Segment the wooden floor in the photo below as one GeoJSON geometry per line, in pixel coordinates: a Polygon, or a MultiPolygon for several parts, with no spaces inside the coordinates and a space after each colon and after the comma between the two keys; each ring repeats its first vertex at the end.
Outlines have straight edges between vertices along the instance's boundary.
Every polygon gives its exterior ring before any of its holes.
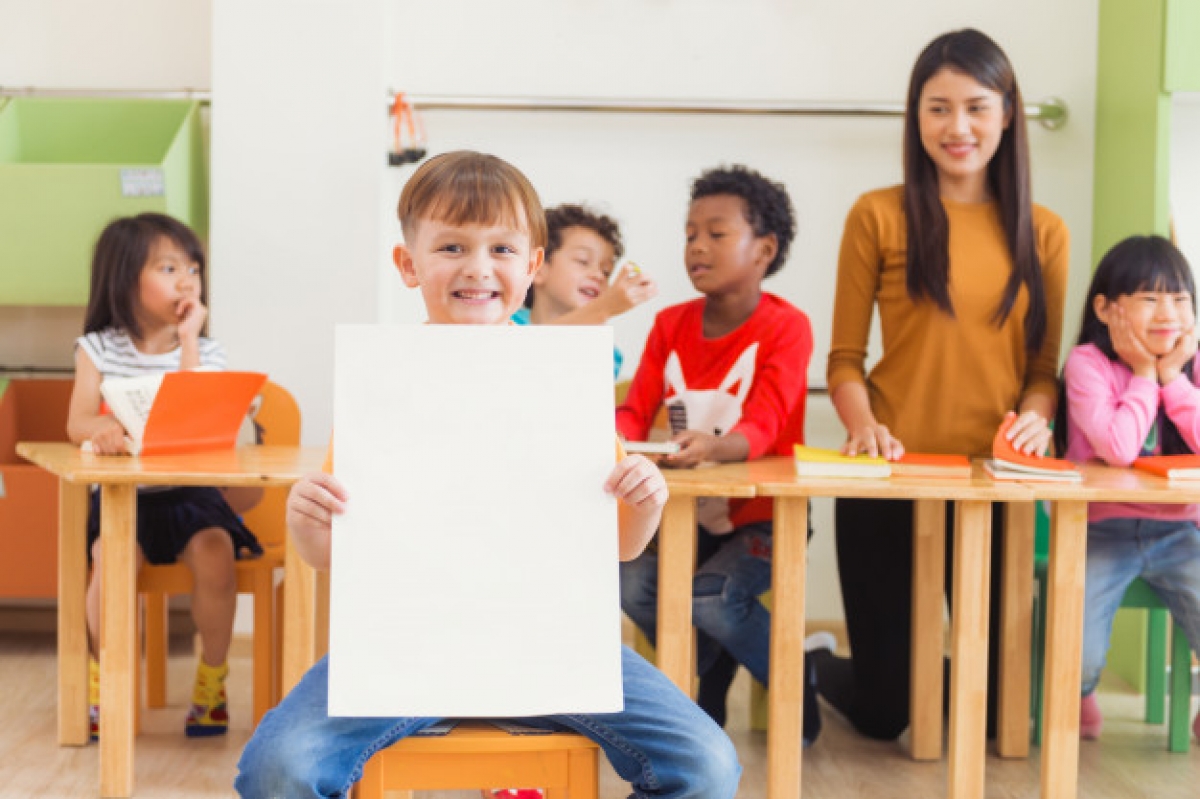
{"type": "MultiPolygon", "coordinates": [[[[50,633],[0,633],[0,795],[8,799],[62,799],[97,796],[97,747],[59,748],[55,742],[54,638],[50,633]]],[[[249,660],[234,657],[229,681],[232,729],[226,738],[192,741],[183,736],[183,724],[195,661],[184,651],[171,658],[169,709],[144,713],[142,735],[137,739],[136,780],[138,796],[198,799],[232,796],[231,784],[238,755],[249,735],[249,660]]],[[[1104,685],[1100,698],[1107,720],[1102,741],[1081,744],[1080,796],[1086,799],[1194,799],[1200,795],[1200,745],[1184,756],[1165,752],[1166,728],[1148,726],[1139,721],[1141,698],[1115,685],[1104,685]]],[[[803,791],[805,799],[879,799],[944,796],[945,763],[919,764],[909,760],[900,744],[871,742],[856,735],[841,718],[826,708],[823,733],[817,744],[805,753],[803,791]]],[[[745,677],[741,675],[732,692],[730,734],[739,750],[745,771],[738,797],[759,799],[764,796],[765,735],[748,731],[745,677]]],[[[1037,796],[1038,760],[1003,761],[993,757],[987,763],[987,799],[1037,796]]],[[[603,771],[601,799],[615,799],[628,795],[628,788],[609,771],[603,771]]],[[[477,799],[478,794],[444,794],[477,799]]]]}

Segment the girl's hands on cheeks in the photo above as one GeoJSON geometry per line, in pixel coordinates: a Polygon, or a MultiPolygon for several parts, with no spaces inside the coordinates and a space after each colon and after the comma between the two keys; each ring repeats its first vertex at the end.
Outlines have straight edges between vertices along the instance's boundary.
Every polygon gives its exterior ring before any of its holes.
{"type": "Polygon", "coordinates": [[[348,496],[342,484],[333,476],[322,472],[316,472],[305,476],[295,483],[289,493],[286,506],[286,521],[289,528],[301,536],[325,535],[330,531],[333,515],[343,513],[348,496]]]}
{"type": "Polygon", "coordinates": [[[659,463],[664,466],[672,468],[693,468],[704,462],[718,460],[713,453],[719,441],[717,436],[693,430],[684,430],[672,437],[672,441],[679,444],[680,448],[677,453],[662,456],[659,463]]]}
{"type": "Polygon", "coordinates": [[[126,454],[128,450],[125,442],[126,432],[122,425],[113,416],[102,416],[96,423],[100,425],[100,429],[93,433],[89,440],[92,452],[99,455],[111,455],[126,454]]]}
{"type": "Polygon", "coordinates": [[[887,427],[876,422],[864,425],[849,431],[847,440],[841,450],[843,454],[851,456],[865,454],[873,457],[881,456],[889,460],[898,460],[904,453],[904,445],[892,435],[887,427]]]}
{"type": "Polygon", "coordinates": [[[646,458],[640,455],[629,455],[617,463],[604,485],[604,490],[636,510],[644,512],[657,512],[666,504],[668,493],[665,479],[657,467],[646,458]]]}
{"type": "Polygon", "coordinates": [[[1174,381],[1182,372],[1183,366],[1197,354],[1197,335],[1194,327],[1183,332],[1170,352],[1157,359],[1157,375],[1159,383],[1164,386],[1174,381]]]}
{"type": "Polygon", "coordinates": [[[1120,359],[1129,366],[1135,375],[1147,379],[1158,380],[1158,360],[1133,333],[1128,317],[1122,307],[1114,305],[1107,324],[1114,350],[1120,359]]]}
{"type": "Polygon", "coordinates": [[[175,309],[178,317],[177,328],[177,334],[180,340],[194,340],[198,338],[207,318],[208,310],[203,304],[198,297],[189,297],[180,301],[175,309]]]}
{"type": "MultiPolygon", "coordinates": [[[[1041,455],[1045,453],[1050,441],[1052,434],[1047,421],[1040,413],[1030,410],[1020,414],[1005,435],[1012,443],[1015,449],[1027,455],[1041,455]]],[[[1014,412],[1009,412],[1005,417],[1006,421],[1014,416],[1014,412]]]]}

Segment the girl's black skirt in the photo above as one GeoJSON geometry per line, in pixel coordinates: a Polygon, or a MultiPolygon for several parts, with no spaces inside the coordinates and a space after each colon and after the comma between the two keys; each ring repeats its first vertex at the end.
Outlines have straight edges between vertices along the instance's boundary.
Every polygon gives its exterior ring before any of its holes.
{"type": "MultiPolygon", "coordinates": [[[[210,487],[178,487],[161,491],[139,492],[137,499],[137,541],[148,563],[156,565],[174,563],[196,533],[211,526],[221,528],[231,536],[236,559],[256,558],[264,551],[254,535],[231,509],[218,489],[210,487]]],[[[100,491],[92,491],[88,518],[88,550],[90,559],[92,544],[99,536],[100,508],[100,491]]]]}

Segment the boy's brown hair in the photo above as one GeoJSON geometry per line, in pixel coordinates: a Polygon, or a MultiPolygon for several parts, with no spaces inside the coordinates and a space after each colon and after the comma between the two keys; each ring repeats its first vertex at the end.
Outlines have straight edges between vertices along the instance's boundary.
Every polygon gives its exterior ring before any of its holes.
{"type": "Polygon", "coordinates": [[[537,193],[527,178],[512,165],[492,155],[463,150],[441,154],[424,162],[406,183],[399,200],[398,215],[406,240],[411,241],[420,218],[435,219],[451,225],[507,225],[517,229],[527,228],[533,248],[544,248],[547,240],[545,215],[537,193]]]}

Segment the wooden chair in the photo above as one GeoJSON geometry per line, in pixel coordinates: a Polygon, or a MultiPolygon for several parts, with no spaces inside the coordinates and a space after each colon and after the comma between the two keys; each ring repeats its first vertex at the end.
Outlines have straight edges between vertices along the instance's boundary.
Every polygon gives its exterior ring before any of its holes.
{"type": "MultiPolygon", "coordinates": [[[[1151,587],[1140,578],[1129,585],[1119,607],[1145,609],[1148,614],[1148,629],[1146,655],[1146,680],[1144,715],[1147,724],[1162,724],[1164,720],[1164,706],[1168,693],[1167,630],[1171,627],[1169,697],[1168,752],[1187,753],[1190,747],[1191,667],[1192,657],[1186,634],[1181,626],[1173,624],[1166,606],[1151,587]]],[[[1049,520],[1039,505],[1035,543],[1035,599],[1032,659],[1031,711],[1033,715],[1032,739],[1035,744],[1041,745],[1043,729],[1044,663],[1046,619],[1045,589],[1048,566],[1049,520]]]]}
{"type": "MultiPolygon", "coordinates": [[[[278,617],[282,606],[275,585],[275,571],[283,567],[287,532],[285,517],[287,488],[265,488],[262,501],[244,515],[244,521],[264,547],[264,554],[260,558],[237,561],[237,592],[254,596],[253,641],[253,715],[255,725],[279,699],[280,638],[282,626],[278,617]]],[[[138,588],[144,599],[147,703],[152,708],[164,707],[166,700],[167,622],[168,595],[191,593],[192,575],[183,563],[157,566],[146,564],[139,573],[138,588]]],[[[297,445],[300,439],[300,412],[290,393],[274,382],[264,384],[261,406],[255,418],[262,430],[262,444],[297,445]]]]}
{"type": "Polygon", "coordinates": [[[587,738],[573,733],[558,733],[539,735],[513,735],[480,722],[464,722],[445,736],[409,737],[375,754],[367,763],[355,793],[356,799],[384,799],[385,791],[489,789],[499,787],[543,788],[548,799],[596,799],[598,790],[598,746],[587,738]]]}

